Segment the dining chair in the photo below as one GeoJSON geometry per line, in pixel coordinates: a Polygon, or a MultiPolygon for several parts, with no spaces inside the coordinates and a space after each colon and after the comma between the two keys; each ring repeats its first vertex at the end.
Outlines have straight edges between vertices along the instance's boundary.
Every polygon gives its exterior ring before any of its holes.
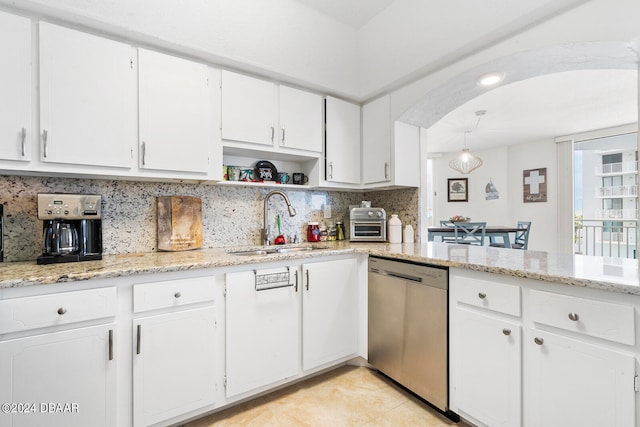
{"type": "Polygon", "coordinates": [[[455,242],[452,243],[476,245],[483,246],[484,242],[486,230],[486,222],[454,222],[454,230],[455,242]]]}
{"type": "MultiPolygon", "coordinates": [[[[448,220],[440,220],[440,225],[441,227],[454,228],[454,224],[452,221],[448,220]]],[[[444,243],[454,243],[456,239],[455,237],[441,236],[441,241],[444,243]]]]}
{"type": "Polygon", "coordinates": [[[517,221],[517,228],[527,229],[525,230],[516,232],[515,239],[514,243],[511,246],[512,249],[521,249],[525,250],[528,248],[529,232],[530,234],[531,222],[529,221],[517,221]]]}

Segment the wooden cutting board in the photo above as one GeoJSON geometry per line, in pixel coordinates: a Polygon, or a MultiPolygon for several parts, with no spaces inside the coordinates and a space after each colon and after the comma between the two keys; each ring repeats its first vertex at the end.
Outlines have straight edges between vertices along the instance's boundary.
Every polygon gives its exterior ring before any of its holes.
{"type": "Polygon", "coordinates": [[[157,242],[158,250],[163,251],[182,251],[201,248],[202,244],[202,216],[201,199],[197,197],[187,196],[159,196],[157,200],[157,242]]]}

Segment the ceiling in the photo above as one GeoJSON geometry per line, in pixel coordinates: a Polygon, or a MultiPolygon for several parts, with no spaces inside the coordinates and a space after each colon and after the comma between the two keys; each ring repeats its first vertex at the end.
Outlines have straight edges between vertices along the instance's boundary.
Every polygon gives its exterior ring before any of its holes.
{"type": "Polygon", "coordinates": [[[587,131],[623,125],[638,122],[637,86],[638,78],[636,70],[604,70],[580,70],[555,73],[526,79],[497,88],[472,99],[449,113],[429,128],[427,146],[429,152],[448,152],[462,150],[464,143],[464,133],[468,131],[466,144],[471,151],[522,143],[535,142],[587,131]],[[476,112],[481,110],[487,111],[479,120],[476,112]]]}
{"type": "Polygon", "coordinates": [[[361,28],[375,16],[395,1],[395,0],[296,0],[300,3],[302,3],[356,30],[361,28]]]}

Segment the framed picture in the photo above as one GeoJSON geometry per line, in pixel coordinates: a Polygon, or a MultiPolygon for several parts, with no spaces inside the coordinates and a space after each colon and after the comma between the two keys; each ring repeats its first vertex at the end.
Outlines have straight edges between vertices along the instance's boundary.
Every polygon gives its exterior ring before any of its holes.
{"type": "Polygon", "coordinates": [[[448,179],[448,202],[468,202],[468,178],[457,178],[455,179],[448,179]]]}
{"type": "Polygon", "coordinates": [[[539,169],[523,170],[523,203],[547,202],[547,168],[537,168],[539,169]]]}

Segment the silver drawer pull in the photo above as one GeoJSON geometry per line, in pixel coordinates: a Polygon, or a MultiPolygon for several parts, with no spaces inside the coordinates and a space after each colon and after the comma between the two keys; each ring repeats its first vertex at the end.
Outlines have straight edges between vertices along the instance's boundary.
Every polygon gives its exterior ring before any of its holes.
{"type": "Polygon", "coordinates": [[[60,307],[57,311],[58,314],[60,315],[64,315],[67,311],[67,309],[63,307],[60,307]]]}
{"type": "Polygon", "coordinates": [[[176,292],[174,295],[175,298],[179,298],[181,297],[181,293],[180,292],[176,292]]]}
{"type": "Polygon", "coordinates": [[[579,319],[579,315],[577,313],[573,313],[573,312],[568,314],[568,318],[573,321],[578,321],[579,319]]]}
{"type": "Polygon", "coordinates": [[[502,333],[506,336],[512,335],[511,334],[511,330],[507,328],[504,328],[502,331],[502,333]]]}
{"type": "Polygon", "coordinates": [[[485,299],[486,297],[486,293],[480,292],[479,294],[478,292],[478,297],[481,299],[485,299]]]}
{"type": "Polygon", "coordinates": [[[536,337],[535,336],[534,341],[537,345],[543,345],[544,341],[544,339],[542,338],[536,337]]]}

